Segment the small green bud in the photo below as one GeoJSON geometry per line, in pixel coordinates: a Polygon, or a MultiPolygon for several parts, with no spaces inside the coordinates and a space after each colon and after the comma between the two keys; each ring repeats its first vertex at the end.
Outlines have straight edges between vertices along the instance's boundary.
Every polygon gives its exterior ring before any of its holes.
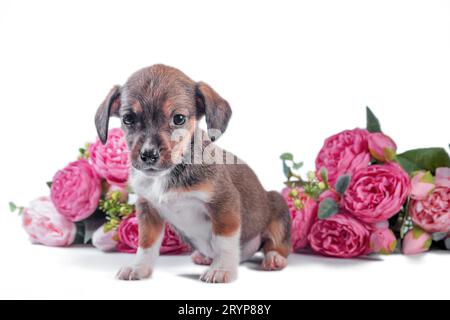
{"type": "Polygon", "coordinates": [[[298,191],[296,189],[292,189],[289,194],[290,196],[294,198],[298,196],[298,191]]]}
{"type": "Polygon", "coordinates": [[[325,190],[326,188],[326,184],[324,182],[320,182],[318,185],[320,190],[325,190]]]}

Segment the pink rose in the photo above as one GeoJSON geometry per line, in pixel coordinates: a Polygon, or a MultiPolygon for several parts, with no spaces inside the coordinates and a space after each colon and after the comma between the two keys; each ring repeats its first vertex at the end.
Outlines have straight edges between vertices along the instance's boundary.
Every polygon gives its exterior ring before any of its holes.
{"type": "Polygon", "coordinates": [[[70,246],[74,241],[76,234],[76,228],[75,224],[67,219],[58,212],[51,200],[47,197],[41,197],[31,202],[29,207],[24,209],[22,217],[23,219],[23,227],[30,236],[30,240],[34,243],[39,243],[48,246],[70,246]]]}
{"type": "MultiPolygon", "coordinates": [[[[118,251],[126,253],[134,253],[137,251],[139,244],[139,238],[138,219],[135,214],[131,214],[121,222],[117,231],[119,239],[119,243],[117,247],[118,251]]],[[[175,230],[168,225],[166,225],[165,230],[164,238],[163,238],[160,250],[160,254],[179,254],[190,251],[190,247],[185,243],[182,240],[175,230]]]]}
{"type": "Polygon", "coordinates": [[[171,254],[173,255],[180,254],[191,251],[190,246],[186,244],[175,230],[168,224],[167,224],[165,228],[165,232],[160,251],[161,254],[171,254]]]}
{"type": "Polygon", "coordinates": [[[92,238],[92,242],[93,246],[100,250],[107,252],[109,251],[113,251],[117,248],[118,242],[117,237],[118,239],[117,231],[113,230],[106,232],[105,233],[104,226],[99,227],[94,233],[92,238]]]}
{"type": "Polygon", "coordinates": [[[399,212],[405,203],[410,192],[410,182],[409,177],[405,171],[398,165],[394,163],[380,165],[374,165],[357,171],[352,178],[350,185],[344,196],[344,208],[362,221],[371,224],[387,220],[399,212]]]}
{"type": "Polygon", "coordinates": [[[415,227],[414,229],[409,231],[406,235],[403,240],[402,246],[402,250],[403,254],[408,255],[412,255],[422,253],[427,251],[430,249],[432,242],[432,236],[419,228],[415,227]]]}
{"type": "Polygon", "coordinates": [[[324,220],[318,220],[312,228],[309,237],[310,245],[313,251],[322,255],[341,258],[351,258],[367,254],[371,251],[369,247],[370,241],[370,234],[369,227],[363,223],[360,222],[348,214],[344,213],[341,213],[324,220]]]}
{"type": "Polygon", "coordinates": [[[51,198],[58,211],[68,219],[75,222],[85,219],[94,213],[98,206],[101,193],[101,182],[99,177],[89,163],[86,160],[82,159],[75,162],[70,163],[67,167],[57,173],[53,179],[51,190],[51,198]]]}
{"type": "Polygon", "coordinates": [[[393,140],[388,136],[382,133],[371,133],[368,138],[368,144],[369,150],[371,154],[377,161],[384,162],[388,162],[392,161],[395,157],[397,149],[397,146],[393,140]]]}
{"type": "Polygon", "coordinates": [[[450,188],[450,168],[438,168],[436,171],[435,183],[438,187],[439,186],[450,188]]]}
{"type": "Polygon", "coordinates": [[[436,187],[432,193],[428,197],[423,200],[412,199],[409,206],[409,214],[415,224],[430,233],[443,232],[450,232],[450,188],[444,187],[436,187]]]}
{"type": "Polygon", "coordinates": [[[294,252],[295,251],[306,248],[309,243],[308,238],[312,225],[316,222],[318,213],[318,205],[316,201],[305,194],[302,188],[293,188],[295,189],[285,188],[282,192],[282,194],[286,200],[291,213],[292,222],[291,231],[291,240],[294,252]],[[297,204],[297,207],[294,205],[297,204]]]}
{"type": "Polygon", "coordinates": [[[323,167],[327,169],[328,173],[328,177],[330,184],[334,186],[340,176],[344,174],[353,175],[354,172],[369,165],[370,159],[370,155],[368,147],[368,138],[369,134],[368,130],[357,129],[344,131],[327,139],[316,160],[316,168],[319,172],[323,167]]]}
{"type": "Polygon", "coordinates": [[[375,253],[388,254],[392,254],[395,250],[397,246],[397,240],[393,232],[388,228],[378,228],[372,232],[370,239],[370,246],[371,250],[375,253]]]}
{"type": "Polygon", "coordinates": [[[129,215],[129,216],[122,220],[118,228],[119,243],[117,247],[118,251],[126,253],[136,253],[139,245],[139,239],[138,220],[137,216],[134,214],[129,215]]]}
{"type": "Polygon", "coordinates": [[[411,181],[412,190],[411,191],[411,197],[415,199],[422,200],[426,199],[432,192],[434,190],[435,186],[433,177],[430,172],[422,171],[415,173],[411,181]]]}
{"type": "Polygon", "coordinates": [[[130,164],[128,147],[124,138],[124,133],[120,128],[116,128],[109,131],[107,143],[104,146],[99,139],[89,147],[89,159],[97,173],[103,178],[105,178],[109,184],[117,185],[122,187],[126,185],[128,179],[130,164]]]}

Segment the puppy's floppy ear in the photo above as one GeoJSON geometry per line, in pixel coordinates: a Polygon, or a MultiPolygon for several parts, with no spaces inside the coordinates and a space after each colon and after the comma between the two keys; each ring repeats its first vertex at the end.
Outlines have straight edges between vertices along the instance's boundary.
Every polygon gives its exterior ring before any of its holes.
{"type": "Polygon", "coordinates": [[[225,132],[232,113],[232,111],[227,101],[224,99],[207,84],[203,82],[198,82],[196,87],[197,107],[199,117],[205,115],[209,136],[212,141],[216,140],[219,136],[225,132]]]}
{"type": "Polygon", "coordinates": [[[121,87],[116,84],[110,91],[105,99],[101,104],[98,109],[95,118],[95,122],[98,135],[102,143],[105,144],[107,140],[108,135],[108,131],[109,121],[110,116],[118,116],[120,105],[120,91],[121,87]]]}

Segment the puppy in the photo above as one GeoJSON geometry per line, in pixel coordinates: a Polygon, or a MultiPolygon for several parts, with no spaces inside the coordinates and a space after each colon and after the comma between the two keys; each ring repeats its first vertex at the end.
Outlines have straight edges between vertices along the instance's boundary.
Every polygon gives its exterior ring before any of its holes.
{"type": "Polygon", "coordinates": [[[139,247],[133,264],[120,270],[117,277],[123,280],[137,280],[149,277],[152,273],[163,237],[165,222],[170,223],[195,250],[192,256],[193,263],[210,266],[201,277],[202,281],[213,283],[231,282],[237,278],[239,263],[248,259],[261,249],[265,255],[261,266],[265,270],[278,270],[286,267],[288,255],[291,251],[290,238],[290,215],[287,205],[279,193],[265,191],[254,172],[245,164],[233,155],[222,150],[213,143],[226,129],[232,113],[229,104],[206,83],[194,81],[177,69],[161,64],[139,70],[132,75],[123,86],[114,86],[97,111],[95,121],[99,137],[104,144],[107,140],[109,116],[121,117],[122,125],[129,148],[132,167],[129,182],[131,187],[138,196],[136,207],[139,223],[139,247]],[[202,117],[206,118],[208,135],[197,126],[202,117]]]}

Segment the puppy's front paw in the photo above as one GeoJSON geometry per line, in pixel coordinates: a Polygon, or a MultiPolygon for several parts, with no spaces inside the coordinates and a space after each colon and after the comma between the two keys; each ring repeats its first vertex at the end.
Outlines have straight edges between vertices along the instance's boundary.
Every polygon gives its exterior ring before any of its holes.
{"type": "Polygon", "coordinates": [[[150,277],[152,273],[152,269],[148,267],[142,266],[135,266],[133,267],[125,267],[121,268],[117,274],[116,278],[120,280],[130,281],[141,280],[150,277]]]}
{"type": "Polygon", "coordinates": [[[266,252],[264,259],[262,263],[262,268],[267,271],[273,271],[280,270],[284,269],[287,265],[287,259],[275,251],[271,251],[267,253],[266,252]]]}
{"type": "Polygon", "coordinates": [[[233,270],[233,271],[220,268],[212,266],[201,276],[200,280],[201,280],[207,283],[229,283],[237,279],[237,270],[233,270]]]}

